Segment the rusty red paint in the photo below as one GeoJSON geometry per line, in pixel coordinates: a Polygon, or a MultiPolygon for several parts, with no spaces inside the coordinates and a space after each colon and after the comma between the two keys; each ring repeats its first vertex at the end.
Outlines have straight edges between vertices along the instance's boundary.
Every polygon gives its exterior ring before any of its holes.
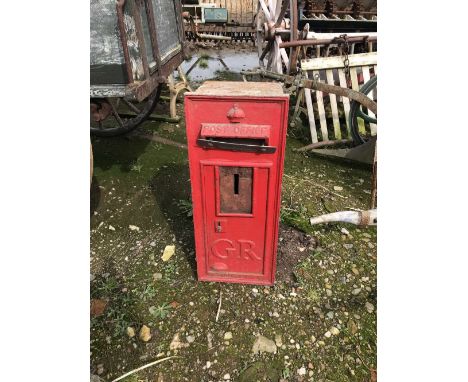
{"type": "Polygon", "coordinates": [[[198,280],[272,285],[275,277],[280,201],[288,112],[289,96],[282,94],[280,85],[262,83],[262,87],[271,85],[272,92],[267,89],[254,92],[255,84],[239,82],[221,82],[219,92],[213,92],[214,83],[208,92],[202,87],[195,93],[186,93],[185,106],[194,222],[198,280]],[[268,144],[276,149],[269,153],[224,150],[219,147],[205,148],[197,144],[201,137],[227,140],[263,142],[268,138],[268,144]],[[243,123],[231,123],[229,113],[236,103],[244,112],[243,123]],[[223,127],[216,131],[216,126],[223,127]],[[258,127],[249,129],[245,126],[258,127]]]}

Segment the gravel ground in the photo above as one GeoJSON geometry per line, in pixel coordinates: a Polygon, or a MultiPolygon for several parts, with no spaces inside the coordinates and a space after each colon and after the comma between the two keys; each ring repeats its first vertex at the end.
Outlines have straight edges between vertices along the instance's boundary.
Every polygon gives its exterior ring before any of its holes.
{"type": "MultiPolygon", "coordinates": [[[[376,229],[338,224],[310,227],[307,217],[349,208],[366,209],[370,196],[370,170],[293,152],[291,148],[300,147],[302,143],[292,137],[288,138],[283,187],[277,282],[271,287],[200,282],[196,280],[187,155],[186,151],[132,135],[109,139],[93,139],[95,169],[91,195],[91,373],[108,382],[133,369],[168,356],[174,357],[127,377],[125,381],[376,381],[376,229]],[[166,245],[175,245],[175,254],[166,263],[160,259],[166,245]],[[216,322],[220,296],[221,308],[216,322]],[[334,192],[334,186],[343,188],[334,192]]],[[[185,142],[185,127],[182,120],[179,125],[153,122],[146,122],[141,129],[148,134],[156,134],[176,141],[185,142]]]]}

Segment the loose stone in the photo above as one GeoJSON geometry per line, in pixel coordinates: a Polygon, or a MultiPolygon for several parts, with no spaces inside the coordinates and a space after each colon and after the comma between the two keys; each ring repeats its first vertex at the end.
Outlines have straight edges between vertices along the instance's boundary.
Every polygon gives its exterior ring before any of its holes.
{"type": "Polygon", "coordinates": [[[135,331],[133,327],[127,327],[126,331],[128,336],[131,338],[133,338],[135,335],[135,331]]]}
{"type": "Polygon", "coordinates": [[[275,337],[275,345],[276,343],[277,347],[281,347],[283,345],[282,340],[282,336],[278,334],[276,334],[275,337]]]}
{"type": "Polygon", "coordinates": [[[265,352],[272,353],[276,353],[277,349],[275,342],[261,335],[258,335],[254,343],[252,348],[252,352],[255,354],[265,352]]]}
{"type": "Polygon", "coordinates": [[[336,327],[332,327],[330,330],[331,334],[334,335],[338,335],[340,332],[336,327]]]}
{"type": "Polygon", "coordinates": [[[301,367],[301,368],[297,370],[298,375],[302,375],[301,376],[306,374],[306,369],[305,367],[301,367]]]}
{"type": "Polygon", "coordinates": [[[151,339],[151,332],[150,328],[145,325],[143,325],[140,330],[139,335],[140,340],[147,342],[151,339]]]}
{"type": "Polygon", "coordinates": [[[368,312],[371,313],[374,311],[374,305],[372,303],[368,302],[366,302],[365,306],[368,312]]]}

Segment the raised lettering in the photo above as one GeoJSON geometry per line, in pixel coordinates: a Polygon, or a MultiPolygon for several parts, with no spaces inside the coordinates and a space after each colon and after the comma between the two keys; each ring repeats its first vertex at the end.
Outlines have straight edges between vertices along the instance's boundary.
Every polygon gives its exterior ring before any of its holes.
{"type": "Polygon", "coordinates": [[[237,250],[232,241],[230,240],[221,238],[214,241],[211,248],[213,255],[217,257],[222,259],[226,259],[229,255],[229,253],[236,252],[237,250]]]}
{"type": "Polygon", "coordinates": [[[238,240],[238,241],[240,245],[240,257],[247,260],[261,260],[261,256],[260,258],[253,250],[254,246],[255,248],[255,244],[253,241],[247,240],[238,240]]]}

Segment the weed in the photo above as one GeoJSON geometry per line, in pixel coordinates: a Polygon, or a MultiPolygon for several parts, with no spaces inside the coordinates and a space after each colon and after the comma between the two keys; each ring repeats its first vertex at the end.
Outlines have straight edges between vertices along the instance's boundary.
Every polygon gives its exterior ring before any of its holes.
{"type": "Polygon", "coordinates": [[[299,209],[295,209],[286,207],[282,207],[280,211],[280,218],[282,223],[307,233],[311,231],[310,225],[307,216],[307,209],[304,207],[300,207],[299,209]]]}
{"type": "Polygon", "coordinates": [[[157,143],[153,142],[151,145],[152,148],[157,151],[161,150],[163,148],[162,144],[157,143]]]}
{"type": "Polygon", "coordinates": [[[312,288],[308,288],[307,293],[307,297],[309,301],[315,303],[319,301],[320,301],[320,296],[318,292],[312,288]]]}
{"type": "Polygon", "coordinates": [[[130,168],[131,171],[135,171],[139,173],[140,173],[143,166],[144,165],[139,164],[136,162],[132,164],[130,168]]]}
{"type": "Polygon", "coordinates": [[[178,268],[177,264],[173,261],[166,264],[164,270],[167,277],[169,278],[174,275],[178,272],[178,268]]]}
{"type": "Polygon", "coordinates": [[[146,301],[149,299],[153,298],[156,294],[156,290],[154,286],[150,284],[147,284],[144,289],[140,294],[140,299],[144,300],[142,301],[146,301]]]}
{"type": "Polygon", "coordinates": [[[126,307],[131,305],[135,302],[135,298],[129,293],[124,293],[121,298],[121,300],[122,306],[126,307]]]}
{"type": "Polygon", "coordinates": [[[152,305],[149,309],[150,314],[155,317],[158,318],[163,319],[169,315],[170,309],[170,305],[166,304],[168,303],[163,303],[163,304],[157,307],[153,306],[152,305]]]}
{"type": "Polygon", "coordinates": [[[208,60],[203,58],[201,58],[198,64],[199,68],[205,69],[208,68],[209,64],[208,65],[208,60]]]}
{"type": "Polygon", "coordinates": [[[291,374],[289,368],[285,367],[287,368],[283,369],[282,374],[282,378],[285,379],[289,378],[291,374]]]}
{"type": "Polygon", "coordinates": [[[107,278],[103,278],[99,280],[96,284],[96,288],[92,291],[92,296],[95,297],[110,296],[117,288],[118,290],[119,285],[117,281],[114,277],[109,277],[107,278]]]}
{"type": "Polygon", "coordinates": [[[186,215],[187,217],[191,217],[193,214],[192,205],[191,201],[185,200],[179,200],[177,203],[177,205],[182,214],[186,215]]]}
{"type": "Polygon", "coordinates": [[[130,323],[125,313],[119,313],[114,320],[114,329],[113,336],[116,337],[120,336],[125,333],[128,326],[130,326],[130,323]]]}

